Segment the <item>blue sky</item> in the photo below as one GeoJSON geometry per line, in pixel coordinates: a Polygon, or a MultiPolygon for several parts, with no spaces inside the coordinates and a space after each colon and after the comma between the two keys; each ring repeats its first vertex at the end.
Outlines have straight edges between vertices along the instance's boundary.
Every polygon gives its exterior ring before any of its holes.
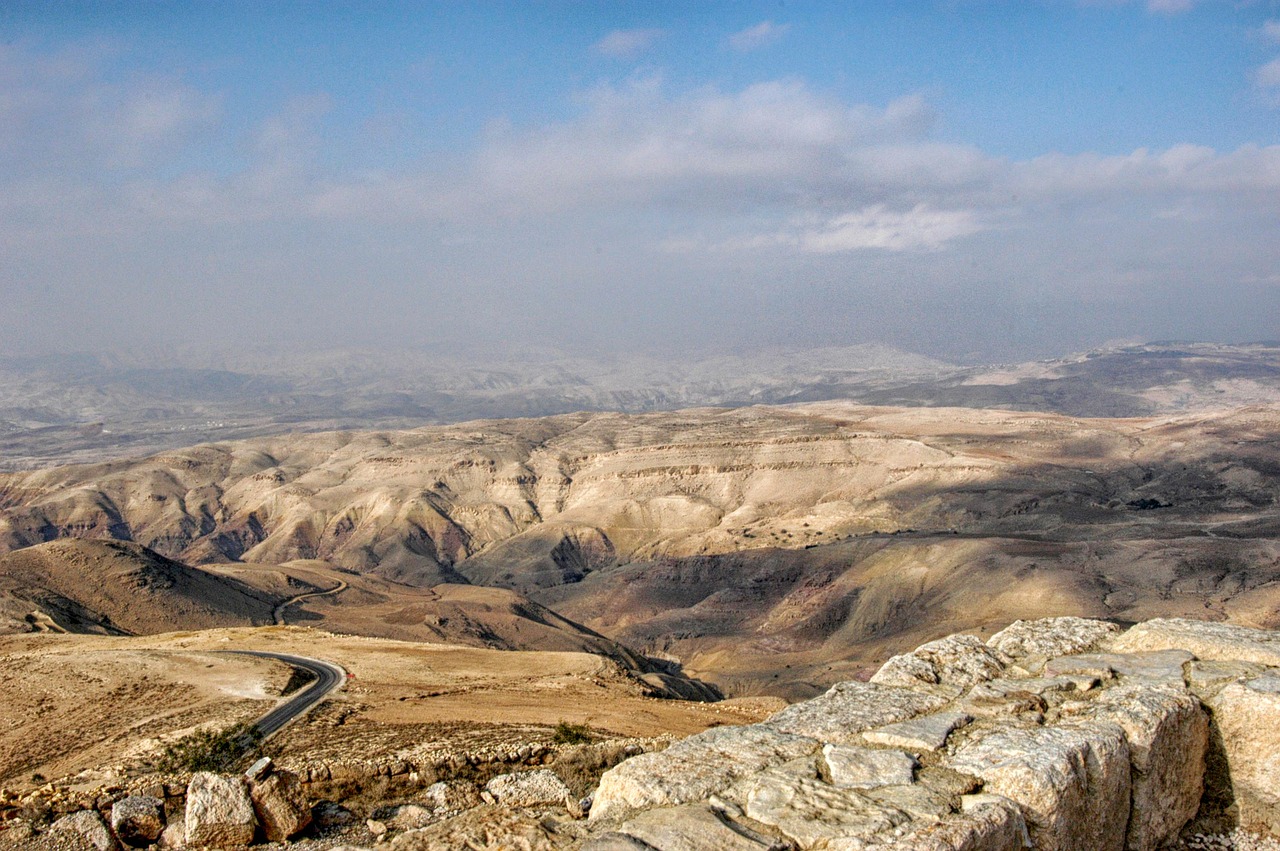
{"type": "Polygon", "coordinates": [[[1280,338],[1280,3],[1217,0],[679,3],[330,3],[10,2],[0,6],[0,299],[0,348],[22,350],[164,342],[276,340],[301,345],[481,345],[539,342],[570,348],[731,348],[877,341],[962,360],[1049,355],[1123,338],[1280,338]]]}

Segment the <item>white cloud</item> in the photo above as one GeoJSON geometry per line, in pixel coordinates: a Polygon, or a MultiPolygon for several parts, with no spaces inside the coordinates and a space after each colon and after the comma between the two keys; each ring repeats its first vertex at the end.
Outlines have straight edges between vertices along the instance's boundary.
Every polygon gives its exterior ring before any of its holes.
{"type": "Polygon", "coordinates": [[[1258,29],[1258,34],[1265,40],[1274,44],[1280,44],[1280,20],[1268,20],[1258,29]]]}
{"type": "Polygon", "coordinates": [[[1260,88],[1269,92],[1276,89],[1280,89],[1280,58],[1276,58],[1255,70],[1254,75],[1255,84],[1260,88]]]}
{"type": "Polygon", "coordinates": [[[727,42],[730,48],[742,52],[748,52],[774,43],[781,39],[790,28],[790,24],[778,24],[767,20],[744,29],[729,36],[727,42]]]}
{"type": "Polygon", "coordinates": [[[610,32],[592,46],[592,50],[598,54],[619,59],[635,59],[650,49],[656,41],[665,34],[665,30],[654,28],[637,28],[639,29],[615,30],[610,32]]]}
{"type": "Polygon", "coordinates": [[[808,229],[790,238],[803,252],[827,253],[874,249],[898,252],[906,251],[937,250],[953,240],[977,233],[985,228],[971,210],[937,210],[923,203],[909,210],[895,212],[882,205],[874,205],[855,212],[835,217],[818,227],[808,229]]]}

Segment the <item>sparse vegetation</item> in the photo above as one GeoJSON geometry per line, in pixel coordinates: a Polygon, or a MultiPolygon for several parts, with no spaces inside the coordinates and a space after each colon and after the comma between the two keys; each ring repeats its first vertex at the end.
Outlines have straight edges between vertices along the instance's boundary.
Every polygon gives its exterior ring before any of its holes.
{"type": "Polygon", "coordinates": [[[229,768],[248,756],[258,751],[263,735],[253,724],[241,723],[217,732],[206,730],[196,732],[170,743],[157,761],[157,769],[166,772],[222,771],[229,768]]]}
{"type": "Polygon", "coordinates": [[[595,739],[588,726],[577,724],[572,724],[562,720],[556,726],[553,733],[553,741],[558,744],[566,744],[573,745],[590,743],[595,739]]]}

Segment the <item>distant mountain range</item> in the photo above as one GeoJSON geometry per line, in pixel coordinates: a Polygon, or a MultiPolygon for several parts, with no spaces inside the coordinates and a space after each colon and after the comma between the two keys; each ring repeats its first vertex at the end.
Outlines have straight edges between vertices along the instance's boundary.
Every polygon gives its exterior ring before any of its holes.
{"type": "Polygon", "coordinates": [[[651,412],[696,407],[736,407],[836,400],[910,407],[956,406],[1054,412],[1075,416],[1124,417],[1221,409],[1280,401],[1280,343],[1232,345],[1166,342],[1104,349],[1055,360],[1000,366],[960,367],[875,344],[681,360],[649,357],[577,358],[539,351],[483,359],[409,351],[242,352],[230,354],[154,353],[0,358],[0,470],[15,470],[151,453],[198,443],[303,431],[414,427],[489,418],[534,417],[579,411],[651,412]]]}

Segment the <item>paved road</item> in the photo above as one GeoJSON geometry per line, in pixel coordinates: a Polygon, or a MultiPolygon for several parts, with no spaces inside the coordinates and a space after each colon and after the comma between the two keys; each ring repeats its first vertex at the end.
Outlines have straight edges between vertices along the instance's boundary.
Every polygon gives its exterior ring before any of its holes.
{"type": "Polygon", "coordinates": [[[322,701],[332,692],[343,685],[347,678],[347,672],[337,664],[323,660],[264,651],[223,651],[243,655],[272,659],[310,672],[316,676],[315,680],[269,712],[259,718],[255,725],[265,740],[296,718],[300,716],[322,701]]]}

